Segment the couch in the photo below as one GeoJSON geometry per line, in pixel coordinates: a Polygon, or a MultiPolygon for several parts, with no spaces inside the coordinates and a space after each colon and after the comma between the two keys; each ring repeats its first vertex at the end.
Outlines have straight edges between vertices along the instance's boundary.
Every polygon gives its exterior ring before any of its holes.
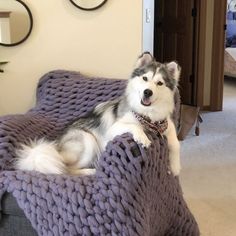
{"type": "MultiPolygon", "coordinates": [[[[154,134],[147,134],[152,143],[148,149],[144,149],[134,141],[129,133],[124,134],[109,142],[96,166],[96,174],[89,176],[47,175],[35,172],[14,170],[15,150],[21,143],[25,143],[32,139],[46,137],[51,140],[58,136],[65,125],[76,117],[83,116],[93,108],[98,102],[114,99],[122,94],[126,85],[126,80],[87,77],[78,72],[58,70],[49,72],[41,78],[38,84],[36,93],[37,99],[36,106],[25,114],[8,115],[0,118],[0,234],[5,236],[12,235],[16,236],[41,235],[127,235],[133,236],[137,235],[144,236],[154,235],[161,236],[199,236],[198,226],[184,199],[178,177],[174,177],[169,170],[169,166],[167,142],[165,138],[154,134]]],[[[178,126],[178,119],[180,99],[176,92],[176,108],[173,114],[174,121],[178,126]]]]}

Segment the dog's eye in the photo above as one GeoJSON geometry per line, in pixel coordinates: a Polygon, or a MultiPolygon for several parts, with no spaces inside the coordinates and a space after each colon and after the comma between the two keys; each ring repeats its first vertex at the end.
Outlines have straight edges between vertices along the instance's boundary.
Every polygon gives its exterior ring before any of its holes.
{"type": "Polygon", "coordinates": [[[163,82],[159,81],[157,83],[158,86],[162,86],[163,84],[163,82]]]}
{"type": "Polygon", "coordinates": [[[142,77],[144,81],[147,81],[149,79],[145,76],[142,77]]]}

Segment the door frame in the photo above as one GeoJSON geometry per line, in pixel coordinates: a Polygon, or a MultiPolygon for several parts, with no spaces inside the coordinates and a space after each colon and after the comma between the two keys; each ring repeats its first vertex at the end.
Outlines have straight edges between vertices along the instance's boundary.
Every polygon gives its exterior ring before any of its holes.
{"type": "Polygon", "coordinates": [[[222,111],[223,107],[223,93],[224,71],[224,66],[225,44],[225,32],[226,18],[226,14],[227,0],[221,1],[223,0],[215,0],[214,3],[214,17],[213,32],[212,53],[212,57],[211,80],[211,87],[210,106],[210,110],[213,111],[222,111]]]}
{"type": "Polygon", "coordinates": [[[195,0],[195,5],[197,14],[196,17],[196,29],[195,33],[197,40],[196,38],[196,43],[195,62],[196,62],[194,75],[195,81],[195,91],[194,89],[195,97],[195,104],[203,109],[204,105],[204,87],[205,61],[206,39],[206,33],[207,11],[207,1],[195,0]]]}
{"type": "Polygon", "coordinates": [[[206,39],[207,7],[207,1],[196,0],[197,14],[197,28],[198,40],[197,38],[198,44],[196,47],[197,54],[196,63],[196,72],[195,76],[197,82],[196,91],[195,90],[197,100],[196,104],[201,107],[202,110],[218,111],[222,111],[223,107],[223,93],[224,71],[224,65],[225,43],[225,34],[226,14],[227,0],[214,0],[213,19],[214,19],[213,24],[212,50],[211,61],[211,79],[210,92],[210,104],[206,106],[204,104],[204,86],[205,74],[205,61],[206,39]]]}

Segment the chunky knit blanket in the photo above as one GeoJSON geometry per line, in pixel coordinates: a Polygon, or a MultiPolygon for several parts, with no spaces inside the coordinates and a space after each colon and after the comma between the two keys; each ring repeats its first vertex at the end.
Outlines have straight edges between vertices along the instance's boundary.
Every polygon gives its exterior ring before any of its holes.
{"type": "MultiPolygon", "coordinates": [[[[96,78],[87,78],[78,72],[62,71],[54,71],[43,76],[39,82],[37,90],[37,106],[24,115],[11,115],[0,118],[0,200],[5,192],[11,192],[16,199],[19,206],[24,212],[39,235],[129,235],[133,236],[137,235],[144,236],[154,235],[163,236],[195,236],[199,235],[198,227],[184,200],[178,179],[169,174],[167,140],[150,133],[149,137],[152,141],[151,147],[146,150],[134,142],[130,134],[118,136],[110,142],[98,162],[96,174],[91,176],[46,175],[35,172],[29,172],[15,171],[12,166],[15,155],[14,151],[19,144],[35,138],[46,137],[52,139],[56,137],[67,123],[74,118],[85,114],[93,108],[97,103],[120,96],[124,90],[127,81],[96,78]]],[[[178,95],[176,101],[178,106],[179,102],[178,95]]],[[[174,114],[176,121],[178,115],[174,114]]]]}

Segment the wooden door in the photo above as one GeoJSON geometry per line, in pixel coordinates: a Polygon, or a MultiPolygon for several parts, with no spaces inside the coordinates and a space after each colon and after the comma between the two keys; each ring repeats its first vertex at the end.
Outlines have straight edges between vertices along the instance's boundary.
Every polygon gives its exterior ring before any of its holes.
{"type": "Polygon", "coordinates": [[[196,105],[196,91],[195,87],[196,82],[194,77],[195,73],[195,63],[196,55],[195,48],[196,40],[194,36],[195,32],[195,20],[196,14],[195,9],[195,0],[155,0],[155,11],[154,44],[154,54],[157,60],[161,62],[166,62],[174,60],[178,62],[182,69],[180,81],[180,87],[181,99],[184,104],[196,105]]]}

